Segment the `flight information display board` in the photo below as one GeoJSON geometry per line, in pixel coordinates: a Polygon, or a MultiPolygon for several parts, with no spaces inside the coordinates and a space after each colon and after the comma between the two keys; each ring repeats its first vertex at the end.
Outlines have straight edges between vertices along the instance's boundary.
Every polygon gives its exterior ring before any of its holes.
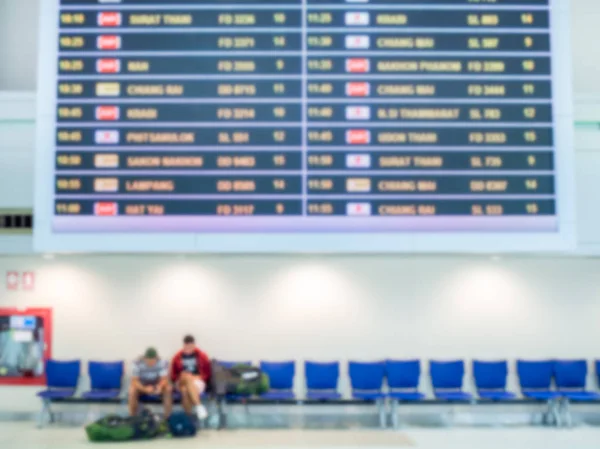
{"type": "Polygon", "coordinates": [[[482,251],[565,248],[573,242],[572,183],[572,121],[568,3],[560,0],[298,0],[267,1],[233,0],[48,0],[42,5],[36,204],[36,244],[39,249],[261,251],[482,251]]]}

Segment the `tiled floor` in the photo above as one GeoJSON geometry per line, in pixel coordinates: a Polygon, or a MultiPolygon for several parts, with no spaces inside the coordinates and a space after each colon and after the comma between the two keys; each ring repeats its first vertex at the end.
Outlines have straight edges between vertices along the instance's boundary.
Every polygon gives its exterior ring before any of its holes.
{"type": "MultiPolygon", "coordinates": [[[[596,449],[600,446],[600,428],[582,427],[569,430],[524,427],[511,429],[491,428],[441,428],[437,429],[409,428],[399,432],[374,430],[325,431],[267,430],[205,431],[194,439],[174,441],[167,439],[136,443],[135,448],[147,447],[151,449],[185,449],[189,448],[216,449],[233,449],[254,448],[258,449],[317,448],[353,449],[414,447],[426,449],[596,449]]],[[[13,449],[77,449],[90,447],[82,428],[62,427],[53,427],[41,430],[36,429],[33,424],[24,422],[14,423],[1,422],[0,427],[0,448],[13,449]]],[[[103,444],[102,449],[124,448],[123,444],[103,444]]]]}

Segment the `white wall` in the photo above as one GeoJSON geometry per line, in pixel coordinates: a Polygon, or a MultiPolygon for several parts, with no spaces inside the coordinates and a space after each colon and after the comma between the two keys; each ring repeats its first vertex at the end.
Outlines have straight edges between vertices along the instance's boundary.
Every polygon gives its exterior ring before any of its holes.
{"type": "MultiPolygon", "coordinates": [[[[135,358],[148,345],[156,345],[162,354],[170,355],[179,347],[183,333],[194,332],[200,345],[213,356],[225,359],[304,359],[331,360],[399,358],[505,358],[584,357],[590,359],[600,358],[598,335],[600,259],[504,258],[496,262],[489,258],[433,257],[233,257],[121,256],[63,257],[50,261],[38,257],[0,258],[0,273],[11,270],[36,270],[36,292],[10,293],[0,287],[0,307],[50,306],[54,309],[54,357],[110,360],[135,358]]],[[[0,388],[0,412],[8,410],[35,410],[38,405],[32,388],[0,388]]]]}
{"type": "Polygon", "coordinates": [[[37,60],[38,34],[37,30],[39,11],[39,2],[45,0],[0,0],[0,90],[17,91],[34,91],[36,86],[37,72],[37,60]]]}

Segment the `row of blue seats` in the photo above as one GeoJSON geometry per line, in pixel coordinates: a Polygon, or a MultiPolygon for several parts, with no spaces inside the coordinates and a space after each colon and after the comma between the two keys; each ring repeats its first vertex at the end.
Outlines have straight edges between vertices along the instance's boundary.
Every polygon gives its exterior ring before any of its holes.
{"type": "MultiPolygon", "coordinates": [[[[389,360],[370,363],[351,361],[347,364],[353,399],[365,401],[377,401],[387,397],[401,402],[417,402],[425,400],[425,396],[419,389],[421,374],[421,364],[419,360],[389,360]],[[386,382],[388,391],[383,391],[386,382]]],[[[586,390],[587,360],[553,360],[537,361],[517,360],[516,367],[522,395],[526,398],[541,401],[563,398],[581,402],[600,401],[600,393],[586,390]]],[[[429,371],[435,397],[439,400],[455,402],[470,402],[476,398],[462,388],[466,363],[461,360],[449,361],[429,361],[429,371]]],[[[471,363],[478,398],[494,401],[511,401],[517,398],[516,393],[507,391],[508,361],[482,361],[476,360],[471,363]]],[[[339,401],[342,397],[338,390],[340,371],[340,362],[323,363],[306,361],[304,365],[306,386],[306,399],[317,401],[339,401]]],[[[43,399],[51,400],[72,398],[76,393],[81,367],[80,360],[68,361],[48,360],[46,364],[47,389],[37,394],[43,399]]],[[[120,395],[124,374],[124,362],[92,362],[88,362],[88,372],[91,383],[91,390],[82,394],[82,398],[92,400],[115,399],[120,395]]],[[[296,369],[294,361],[272,362],[260,361],[260,367],[270,378],[270,391],[261,396],[262,400],[289,401],[296,399],[293,386],[296,369]]],[[[222,365],[248,364],[252,362],[223,362],[222,365]]],[[[600,361],[596,361],[596,371],[600,376],[600,361]]]]}

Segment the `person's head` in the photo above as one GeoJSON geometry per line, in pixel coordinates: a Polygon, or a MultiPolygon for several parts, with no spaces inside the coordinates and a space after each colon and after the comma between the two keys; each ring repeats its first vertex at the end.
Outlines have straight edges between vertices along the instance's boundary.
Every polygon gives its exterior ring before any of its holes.
{"type": "Polygon", "coordinates": [[[184,338],[183,343],[183,352],[186,354],[192,354],[195,350],[196,346],[194,337],[190,335],[186,335],[184,338]]]}
{"type": "Polygon", "coordinates": [[[156,349],[152,347],[150,347],[145,351],[144,355],[144,359],[145,363],[149,366],[155,366],[158,361],[158,354],[156,349]]]}

